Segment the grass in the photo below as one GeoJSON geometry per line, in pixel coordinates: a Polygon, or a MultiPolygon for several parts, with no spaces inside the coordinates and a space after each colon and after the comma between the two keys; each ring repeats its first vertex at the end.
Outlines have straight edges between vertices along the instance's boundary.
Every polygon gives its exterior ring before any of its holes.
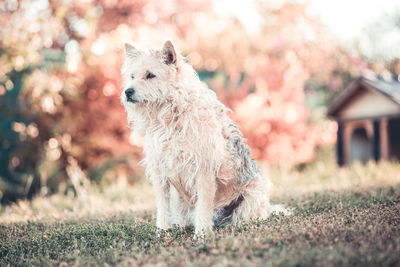
{"type": "Polygon", "coordinates": [[[31,201],[25,200],[21,200],[16,203],[13,203],[7,206],[0,207],[0,225],[6,223],[32,222],[37,221],[57,222],[72,219],[82,219],[99,216],[111,216],[129,212],[138,212],[155,209],[154,197],[152,189],[149,183],[143,181],[133,186],[129,186],[125,184],[114,184],[104,187],[98,187],[92,186],[90,191],[77,197],[60,194],[56,194],[46,197],[40,196],[35,198],[31,201]]]}
{"type": "Polygon", "coordinates": [[[152,213],[145,212],[140,214],[129,212],[115,216],[51,222],[41,221],[23,223],[1,224],[0,229],[0,265],[98,265],[114,264],[129,265],[156,264],[167,265],[198,265],[202,266],[217,265],[299,266],[304,265],[321,266],[325,265],[392,266],[400,266],[400,186],[358,192],[360,191],[314,193],[302,197],[281,199],[289,206],[295,208],[294,215],[287,217],[280,215],[275,215],[266,220],[255,221],[217,231],[215,237],[205,241],[192,241],[193,229],[185,229],[175,228],[158,235],[152,213]]]}
{"type": "Polygon", "coordinates": [[[92,188],[90,192],[77,198],[59,195],[48,197],[38,197],[31,202],[23,201],[1,208],[0,217],[0,266],[31,265],[110,265],[207,266],[343,266],[400,266],[400,163],[370,163],[365,166],[356,164],[349,168],[338,169],[328,164],[322,166],[317,162],[301,171],[269,170],[276,186],[273,202],[282,203],[295,210],[292,216],[275,215],[265,220],[246,222],[241,225],[218,230],[214,238],[193,241],[193,228],[174,228],[158,234],[154,220],[154,204],[151,188],[146,182],[133,187],[113,185],[105,188],[92,188]]]}

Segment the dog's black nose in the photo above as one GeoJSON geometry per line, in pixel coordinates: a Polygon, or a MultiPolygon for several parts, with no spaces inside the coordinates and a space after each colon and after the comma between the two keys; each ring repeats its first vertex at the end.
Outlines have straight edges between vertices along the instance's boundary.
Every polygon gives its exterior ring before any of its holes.
{"type": "Polygon", "coordinates": [[[133,88],[128,88],[125,90],[125,94],[127,98],[130,98],[134,95],[135,91],[133,88]]]}

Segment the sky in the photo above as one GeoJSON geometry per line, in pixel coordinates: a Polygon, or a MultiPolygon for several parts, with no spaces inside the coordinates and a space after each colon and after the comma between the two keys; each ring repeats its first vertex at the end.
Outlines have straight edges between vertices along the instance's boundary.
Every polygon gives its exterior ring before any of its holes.
{"type": "MultiPolygon", "coordinates": [[[[349,46],[360,40],[362,52],[369,58],[380,57],[387,58],[400,57],[400,26],[394,27],[391,21],[381,20],[388,14],[394,14],[395,11],[400,12],[400,0],[260,0],[274,8],[278,8],[286,2],[292,2],[309,3],[308,11],[311,16],[319,18],[321,22],[329,28],[345,46],[349,46]],[[373,40],[366,33],[373,22],[378,25],[379,32],[372,32],[373,40]]],[[[249,33],[257,33],[261,26],[262,18],[257,14],[256,9],[255,0],[249,0],[245,1],[237,0],[216,0],[214,6],[215,11],[220,15],[225,16],[235,16],[242,22],[249,33]]]]}
{"type": "Polygon", "coordinates": [[[334,31],[341,39],[349,39],[357,37],[360,33],[361,30],[371,22],[379,19],[379,16],[385,13],[389,13],[393,11],[395,7],[400,8],[400,1],[396,0],[337,0],[333,1],[323,0],[312,0],[311,3],[312,12],[319,17],[320,17],[321,21],[334,31]]]}

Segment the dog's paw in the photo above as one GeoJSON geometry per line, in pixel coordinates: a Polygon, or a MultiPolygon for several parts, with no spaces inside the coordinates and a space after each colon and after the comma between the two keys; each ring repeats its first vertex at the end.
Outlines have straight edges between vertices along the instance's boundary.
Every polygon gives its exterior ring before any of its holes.
{"type": "Polygon", "coordinates": [[[157,236],[158,238],[162,238],[165,234],[166,230],[158,228],[157,227],[157,232],[156,230],[157,236]]]}
{"type": "Polygon", "coordinates": [[[293,215],[294,209],[285,208],[283,205],[276,204],[278,205],[272,205],[272,213],[274,214],[278,214],[276,215],[281,214],[287,216],[293,215]]]}
{"type": "Polygon", "coordinates": [[[156,233],[157,231],[157,236],[158,238],[162,237],[166,235],[168,229],[164,229],[158,228],[157,229],[156,233]]]}
{"type": "Polygon", "coordinates": [[[195,229],[195,233],[193,237],[193,240],[203,240],[203,241],[208,238],[214,239],[215,238],[215,234],[210,226],[206,228],[199,229],[195,229]]]}
{"type": "Polygon", "coordinates": [[[161,230],[165,230],[163,231],[167,230],[172,227],[170,223],[168,223],[168,221],[165,217],[164,219],[160,220],[162,219],[157,219],[157,224],[156,222],[157,228],[159,228],[161,230]]]}

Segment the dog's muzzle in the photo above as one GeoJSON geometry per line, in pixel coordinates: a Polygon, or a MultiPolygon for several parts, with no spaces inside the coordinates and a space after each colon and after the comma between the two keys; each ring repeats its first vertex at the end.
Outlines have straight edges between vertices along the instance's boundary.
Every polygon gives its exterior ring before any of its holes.
{"type": "Polygon", "coordinates": [[[129,88],[125,89],[125,94],[127,102],[130,102],[135,103],[138,101],[135,98],[135,92],[134,88],[129,88]]]}

